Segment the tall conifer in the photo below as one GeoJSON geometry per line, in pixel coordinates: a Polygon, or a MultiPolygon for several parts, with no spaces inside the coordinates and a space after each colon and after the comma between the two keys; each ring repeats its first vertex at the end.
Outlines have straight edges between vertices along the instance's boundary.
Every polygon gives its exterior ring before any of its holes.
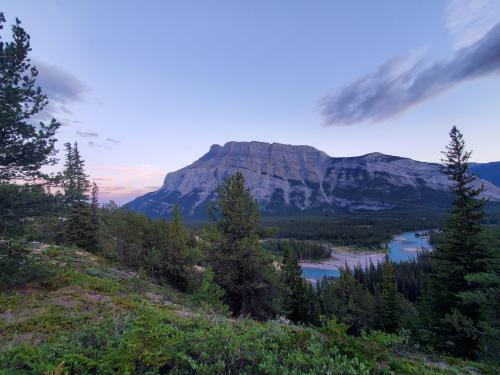
{"type": "Polygon", "coordinates": [[[465,300],[461,297],[478,289],[478,285],[470,281],[472,276],[488,272],[492,256],[480,241],[481,221],[485,215],[483,210],[484,200],[478,197],[483,189],[475,184],[476,177],[471,174],[469,167],[471,152],[466,150],[462,133],[454,126],[450,132],[450,141],[443,153],[443,173],[449,177],[451,184],[450,189],[454,196],[453,203],[443,230],[443,239],[432,254],[432,269],[422,303],[423,330],[424,340],[431,343],[437,348],[460,356],[473,357],[478,354],[481,335],[480,312],[480,302],[472,300],[465,300]]]}

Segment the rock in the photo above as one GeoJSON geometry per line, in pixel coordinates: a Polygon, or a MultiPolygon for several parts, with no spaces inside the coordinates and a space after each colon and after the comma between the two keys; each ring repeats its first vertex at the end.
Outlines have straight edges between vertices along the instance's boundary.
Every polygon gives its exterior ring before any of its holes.
{"type": "MultiPolygon", "coordinates": [[[[275,143],[253,142],[228,142],[224,146],[213,145],[208,152],[193,164],[167,175],[161,188],[138,198],[127,204],[128,209],[145,213],[153,217],[169,217],[175,204],[180,205],[182,215],[205,217],[209,200],[214,199],[216,186],[226,177],[238,171],[244,175],[246,183],[251,189],[263,212],[272,214],[302,212],[333,213],[341,211],[384,210],[397,207],[446,206],[450,200],[448,178],[441,173],[439,164],[415,161],[411,159],[377,153],[372,153],[357,157],[332,157],[310,146],[294,146],[275,143]]],[[[482,180],[486,188],[484,196],[492,200],[500,200],[500,188],[482,180]]]]}

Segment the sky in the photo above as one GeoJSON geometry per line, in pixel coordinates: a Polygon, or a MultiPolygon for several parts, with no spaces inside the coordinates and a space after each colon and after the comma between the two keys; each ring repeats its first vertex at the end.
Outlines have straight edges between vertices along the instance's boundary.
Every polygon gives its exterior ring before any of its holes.
{"type": "MultiPolygon", "coordinates": [[[[44,115],[57,118],[63,125],[57,135],[59,148],[66,142],[78,142],[88,173],[100,187],[102,201],[112,200],[123,203],[161,186],[164,176],[193,162],[207,152],[212,144],[223,144],[230,141],[257,141],[311,145],[333,156],[356,156],[376,151],[425,161],[438,162],[452,125],[462,130],[475,162],[500,161],[500,0],[441,0],[249,1],[219,1],[29,0],[3,0],[0,7],[11,25],[17,16],[31,37],[33,63],[40,72],[38,82],[51,101],[44,115]]],[[[6,27],[1,37],[8,39],[10,30],[6,27]]]]}

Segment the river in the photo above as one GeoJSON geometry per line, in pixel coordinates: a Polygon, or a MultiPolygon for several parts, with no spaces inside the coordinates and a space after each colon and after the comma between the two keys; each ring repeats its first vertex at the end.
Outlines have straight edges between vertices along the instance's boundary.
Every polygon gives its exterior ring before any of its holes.
{"type": "MultiPolygon", "coordinates": [[[[427,236],[417,236],[416,234],[422,232],[405,232],[395,236],[388,244],[388,252],[389,258],[395,262],[399,262],[415,258],[419,250],[432,250],[432,247],[427,236]]],[[[309,262],[308,265],[302,265],[303,273],[305,278],[312,281],[321,279],[325,276],[330,277],[338,277],[340,273],[337,266],[327,260],[327,261],[317,263],[313,267],[309,262]]],[[[364,264],[369,264],[370,259],[374,262],[383,261],[384,257],[384,254],[368,254],[364,256],[361,254],[356,254],[357,260],[359,257],[359,263],[363,264],[362,260],[365,260],[364,264]]]]}

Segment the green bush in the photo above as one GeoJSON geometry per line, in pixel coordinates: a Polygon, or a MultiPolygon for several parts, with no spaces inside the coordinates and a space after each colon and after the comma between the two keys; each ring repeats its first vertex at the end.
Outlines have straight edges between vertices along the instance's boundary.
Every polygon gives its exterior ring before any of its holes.
{"type": "Polygon", "coordinates": [[[107,320],[97,325],[84,327],[79,331],[69,335],[61,334],[51,341],[35,347],[19,346],[0,354],[0,360],[6,373],[41,373],[54,370],[62,362],[69,373],[87,374],[138,373],[164,373],[168,371],[181,374],[197,373],[202,374],[323,374],[327,373],[344,374],[369,374],[373,366],[370,362],[342,349],[338,335],[335,331],[321,333],[311,328],[284,325],[276,322],[260,323],[245,319],[232,323],[226,320],[216,322],[203,319],[186,320],[160,309],[144,305],[135,317],[122,321],[107,320]]]}
{"type": "Polygon", "coordinates": [[[30,251],[27,245],[20,242],[14,241],[0,240],[0,290],[11,288],[17,285],[32,282],[49,283],[51,278],[54,274],[51,265],[39,261],[30,251]]]}

